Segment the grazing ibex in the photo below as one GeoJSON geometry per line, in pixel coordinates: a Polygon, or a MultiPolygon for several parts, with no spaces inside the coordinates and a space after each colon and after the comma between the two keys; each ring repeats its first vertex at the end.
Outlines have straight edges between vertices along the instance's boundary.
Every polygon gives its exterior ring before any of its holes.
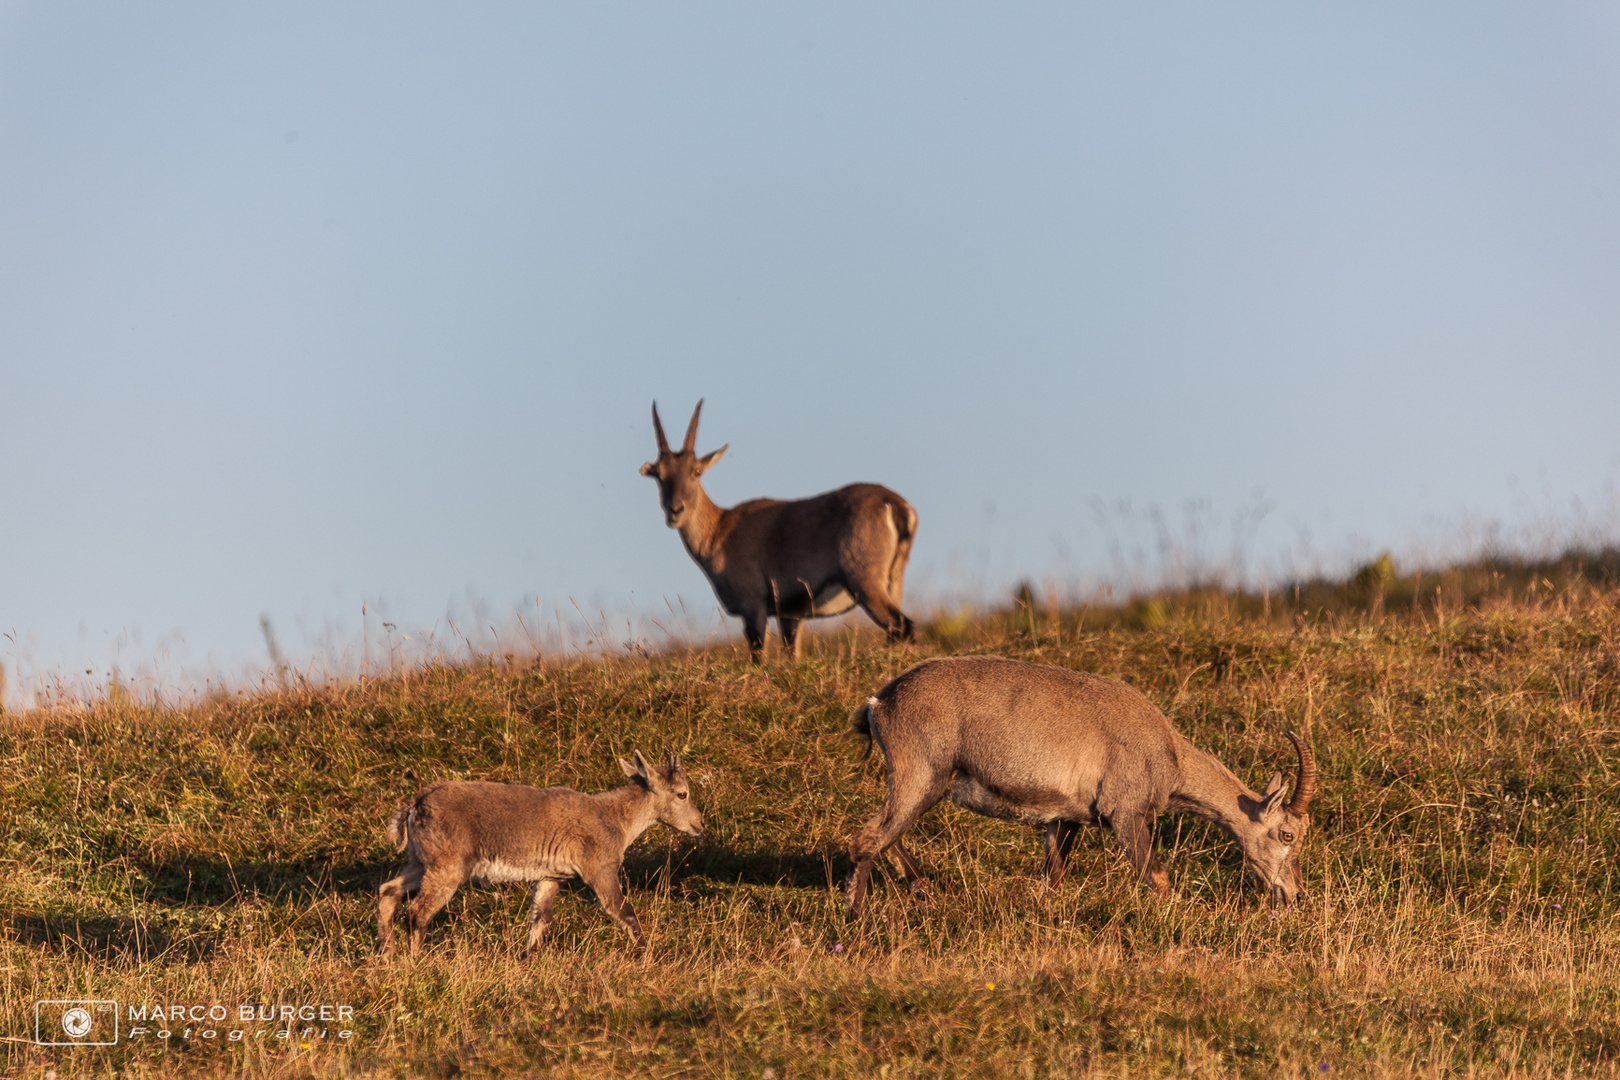
{"type": "Polygon", "coordinates": [[[685,776],[677,757],[660,767],[650,766],[637,750],[632,762],[618,762],[632,783],[604,793],[586,794],[563,787],[544,788],[484,782],[441,782],[430,785],[394,813],[385,832],[390,841],[407,851],[409,862],[401,873],[381,886],[378,916],[379,944],[385,953],[393,950],[393,916],[404,897],[415,895],[408,922],[411,953],[419,950],[427,924],[467,879],[535,882],[526,953],[536,948],[551,923],[553,905],[562,881],[577,877],[591,887],[607,913],[629,933],[636,950],[645,946],[637,916],[620,891],[619,871],[626,848],[657,821],[696,837],[703,832],[702,816],[692,801],[685,776]]]}
{"type": "Polygon", "coordinates": [[[887,762],[887,797],[850,845],[854,865],[847,894],[848,916],[858,919],[873,861],[886,851],[896,860],[914,893],[923,890],[926,878],[899,840],[920,816],[944,797],[974,812],[1046,826],[1046,874],[1053,885],[1061,879],[1079,825],[1093,823],[1111,827],[1141,879],[1167,895],[1169,877],[1153,852],[1150,824],[1165,809],[1196,814],[1216,823],[1236,839],[1247,864],[1279,903],[1291,905],[1304,891],[1298,856],[1311,823],[1306,815],[1319,776],[1310,750],[1290,731],[1299,762],[1292,799],[1284,805],[1284,775],[1274,774],[1263,795],[1252,791],[1214,757],[1192,746],[1142,694],[1118,681],[1075,671],[988,656],[926,660],[899,674],[855,713],[852,726],[880,746],[887,762]]]}
{"type": "Polygon", "coordinates": [[[769,616],[775,616],[787,653],[798,659],[800,622],[806,618],[839,615],[858,603],[893,640],[913,640],[914,624],[901,610],[903,577],[917,525],[917,514],[901,496],[879,484],[859,483],[800,500],[752,499],[725,510],[715,505],[703,490],[699,477],[725,453],[727,445],[700,457],[694,448],[702,400],[695,407],[681,451],[671,452],[654,402],[652,416],[658,448],[658,461],[642,465],[640,474],[656,478],[667,525],[679,531],[684,546],[708,579],[726,613],[743,618],[744,631],[754,662],[762,659],[769,616]]]}

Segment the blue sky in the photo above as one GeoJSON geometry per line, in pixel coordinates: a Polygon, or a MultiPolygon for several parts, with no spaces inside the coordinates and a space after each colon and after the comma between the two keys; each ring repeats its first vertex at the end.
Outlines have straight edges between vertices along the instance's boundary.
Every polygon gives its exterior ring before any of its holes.
{"type": "Polygon", "coordinates": [[[101,683],[114,664],[173,687],[264,666],[263,613],[299,662],[357,656],[362,607],[406,631],[510,623],[514,612],[686,613],[691,627],[717,628],[713,598],[635,469],[652,455],[651,399],[674,429],[706,397],[699,450],[732,446],[707,483],[715,500],[807,495],[859,479],[888,483],[920,512],[908,606],[1002,593],[1023,575],[1085,588],[1195,563],[1274,577],[1391,548],[1410,560],[1446,550],[1494,525],[1513,535],[1614,528],[1620,442],[1620,18],[1611,5],[1038,5],[264,5],[5,4],[0,9],[0,631],[13,702],[42,676],[101,683]],[[1175,549],[1161,561],[1156,512],[1175,549]]]}

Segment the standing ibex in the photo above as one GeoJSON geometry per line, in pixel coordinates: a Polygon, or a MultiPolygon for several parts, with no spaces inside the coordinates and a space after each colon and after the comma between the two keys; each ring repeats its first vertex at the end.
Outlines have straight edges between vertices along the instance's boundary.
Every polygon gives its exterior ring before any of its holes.
{"type": "Polygon", "coordinates": [[[657,821],[696,837],[703,832],[702,817],[691,799],[684,772],[675,756],[663,767],[650,766],[637,750],[632,762],[618,762],[631,783],[604,793],[586,794],[563,787],[544,788],[483,782],[441,782],[430,785],[396,811],[386,827],[389,840],[407,851],[409,862],[401,873],[380,887],[378,922],[380,948],[393,950],[393,918],[401,899],[416,894],[408,922],[411,952],[419,950],[427,923],[472,876],[493,882],[534,881],[527,952],[537,947],[551,922],[553,905],[562,881],[578,877],[591,887],[607,913],[628,932],[637,950],[645,943],[636,915],[620,890],[619,873],[625,849],[657,821]]]}
{"type": "Polygon", "coordinates": [[[1292,904],[1304,890],[1298,858],[1310,825],[1306,813],[1319,777],[1310,750],[1290,731],[1299,762],[1292,800],[1284,805],[1284,775],[1274,774],[1263,795],[1252,791],[1215,758],[1191,745],[1144,696],[1121,682],[1090,674],[988,656],[924,660],[889,682],[853,716],[853,728],[881,746],[888,766],[886,800],[850,845],[854,867],[848,886],[848,916],[858,919],[873,861],[888,851],[914,892],[923,889],[926,878],[899,838],[942,797],[982,814],[1046,826],[1046,874],[1053,885],[1062,877],[1079,824],[1105,824],[1113,830],[1139,876],[1165,895],[1169,877],[1153,852],[1150,825],[1163,809],[1196,814],[1214,822],[1236,838],[1247,864],[1282,905],[1292,904]]]}
{"type": "Polygon", "coordinates": [[[727,445],[700,457],[695,454],[695,441],[702,401],[694,409],[681,451],[671,452],[654,403],[652,413],[659,459],[641,466],[641,475],[656,477],[667,525],[679,531],[683,544],[709,580],[725,612],[744,619],[744,630],[754,662],[763,658],[768,618],[775,615],[785,648],[797,660],[800,622],[805,618],[839,615],[858,603],[893,640],[914,638],[914,623],[900,611],[903,577],[917,525],[917,514],[901,496],[879,484],[859,483],[801,500],[752,499],[725,510],[715,505],[703,490],[699,477],[725,453],[727,445]]]}

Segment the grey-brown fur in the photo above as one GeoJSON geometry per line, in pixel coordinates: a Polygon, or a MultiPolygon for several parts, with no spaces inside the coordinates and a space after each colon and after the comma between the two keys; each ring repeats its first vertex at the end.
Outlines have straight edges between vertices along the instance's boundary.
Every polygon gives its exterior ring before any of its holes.
{"type": "Polygon", "coordinates": [[[429,785],[393,814],[385,830],[389,840],[408,852],[408,866],[379,888],[378,935],[382,951],[393,951],[393,917],[402,899],[415,895],[408,920],[411,953],[419,950],[427,924],[467,879],[535,881],[526,952],[536,948],[551,923],[552,908],[562,881],[578,877],[592,888],[607,913],[628,932],[637,950],[645,945],[638,918],[620,890],[619,871],[626,848],[657,821],[692,835],[700,835],[704,828],[679,761],[673,756],[665,766],[651,767],[637,750],[631,762],[619,761],[631,784],[606,792],[590,795],[562,787],[543,788],[483,782],[442,782],[429,785]]]}
{"type": "Polygon", "coordinates": [[[917,514],[901,496],[878,484],[858,483],[802,500],[751,499],[728,509],[717,507],[703,491],[699,477],[725,453],[727,446],[700,457],[694,451],[702,400],[693,413],[681,451],[671,452],[654,403],[653,420],[659,453],[657,461],[641,466],[642,475],[656,478],[667,525],[678,530],[684,545],[708,579],[726,613],[741,617],[754,661],[762,659],[768,618],[775,616],[787,653],[797,659],[802,619],[840,614],[858,603],[893,640],[913,640],[914,624],[901,610],[903,577],[917,525],[917,514]]]}
{"type": "Polygon", "coordinates": [[[873,860],[885,852],[895,859],[914,892],[927,884],[917,862],[899,841],[912,824],[943,797],[982,814],[1046,826],[1046,873],[1053,884],[1061,879],[1080,824],[1105,824],[1113,830],[1141,878],[1167,894],[1168,876],[1152,850],[1150,825],[1166,809],[1197,814],[1217,823],[1238,841],[1247,863],[1281,904],[1293,904],[1303,889],[1298,856],[1310,824],[1306,812],[1318,777],[1310,751],[1290,732],[1300,761],[1293,802],[1283,805],[1283,774],[1274,774],[1264,794],[1254,792],[1212,756],[1191,745],[1143,695],[1118,681],[1079,672],[989,656],[925,660],[897,676],[856,712],[852,723],[883,750],[888,767],[886,800],[852,842],[847,914],[858,919],[873,860]]]}

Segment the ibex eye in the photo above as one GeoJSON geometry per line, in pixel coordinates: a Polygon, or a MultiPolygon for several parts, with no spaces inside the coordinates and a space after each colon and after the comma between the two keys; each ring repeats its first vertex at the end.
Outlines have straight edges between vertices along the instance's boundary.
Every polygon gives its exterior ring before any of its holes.
{"type": "Polygon", "coordinates": [[[1295,837],[1293,833],[1286,831],[1280,831],[1279,834],[1280,839],[1285,843],[1291,843],[1294,841],[1295,837]]]}
{"type": "Polygon", "coordinates": [[[678,792],[677,795],[678,798],[684,800],[688,799],[688,792],[678,792]]]}

